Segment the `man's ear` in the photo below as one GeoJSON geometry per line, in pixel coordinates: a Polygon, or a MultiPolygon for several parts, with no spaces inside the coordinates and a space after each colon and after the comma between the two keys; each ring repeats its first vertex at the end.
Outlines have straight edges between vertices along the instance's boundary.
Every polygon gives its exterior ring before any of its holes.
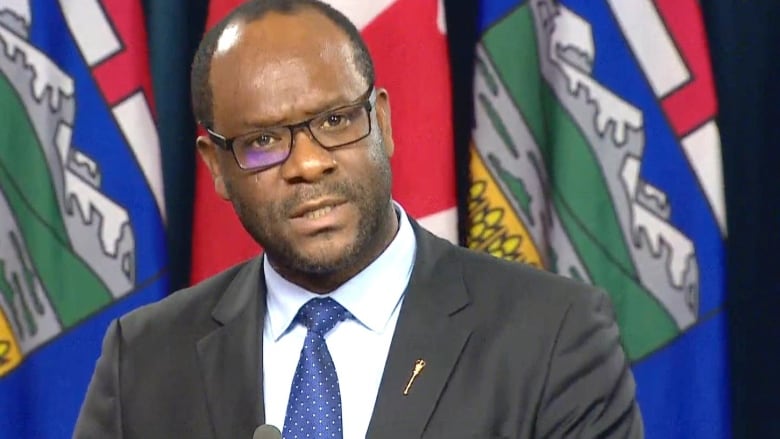
{"type": "Polygon", "coordinates": [[[198,136],[196,143],[198,151],[205,164],[211,173],[216,193],[225,200],[230,200],[220,165],[219,154],[219,147],[207,136],[198,136]]]}
{"type": "Polygon", "coordinates": [[[375,106],[376,110],[376,116],[378,123],[380,132],[383,137],[387,156],[392,157],[394,150],[394,142],[392,134],[391,114],[389,98],[387,90],[383,88],[378,88],[376,92],[376,102],[375,106]]]}

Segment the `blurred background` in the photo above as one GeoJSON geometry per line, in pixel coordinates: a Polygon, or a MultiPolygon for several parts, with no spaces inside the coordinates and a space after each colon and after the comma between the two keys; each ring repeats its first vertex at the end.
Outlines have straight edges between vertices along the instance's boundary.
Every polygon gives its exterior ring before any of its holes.
{"type": "MultiPolygon", "coordinates": [[[[780,437],[774,399],[780,392],[780,323],[780,264],[773,252],[780,247],[780,83],[780,3],[766,0],[537,0],[385,0],[368,2],[332,1],[359,26],[377,62],[378,84],[390,89],[397,154],[394,158],[394,196],[431,230],[460,244],[598,284],[611,294],[636,379],[648,437],[713,438],[780,437]]],[[[195,153],[196,129],[189,98],[189,66],[203,32],[240,2],[235,0],[0,0],[0,361],[0,438],[69,438],[109,321],[259,252],[232,215],[230,205],[216,199],[195,153]]]]}

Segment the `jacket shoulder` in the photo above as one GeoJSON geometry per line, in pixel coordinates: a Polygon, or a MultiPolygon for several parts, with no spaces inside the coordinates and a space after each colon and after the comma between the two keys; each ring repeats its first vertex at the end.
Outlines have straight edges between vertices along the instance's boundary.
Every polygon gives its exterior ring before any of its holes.
{"type": "Polygon", "coordinates": [[[559,314],[571,306],[602,301],[606,296],[605,292],[580,280],[568,278],[521,262],[504,260],[488,254],[457,246],[452,251],[462,270],[463,280],[475,303],[488,301],[502,305],[513,304],[549,311],[559,314]]]}
{"type": "Polygon", "coordinates": [[[190,287],[178,290],[158,301],[138,308],[121,317],[119,321],[123,339],[129,342],[141,336],[156,335],[169,336],[179,331],[196,332],[209,330],[214,324],[211,313],[224,292],[241,270],[245,268],[251,261],[246,261],[221,272],[190,287]]]}

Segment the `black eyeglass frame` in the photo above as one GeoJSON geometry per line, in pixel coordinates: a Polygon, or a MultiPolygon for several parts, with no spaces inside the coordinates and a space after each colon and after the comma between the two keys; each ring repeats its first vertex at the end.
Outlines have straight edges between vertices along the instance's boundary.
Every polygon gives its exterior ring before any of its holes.
{"type": "Polygon", "coordinates": [[[231,152],[238,167],[247,171],[259,171],[271,168],[285,162],[291,154],[294,143],[295,132],[300,129],[306,129],[311,137],[323,148],[327,150],[332,150],[353,144],[362,140],[369,136],[372,132],[371,111],[375,108],[376,100],[376,89],[372,84],[363,95],[352,103],[325,110],[303,121],[293,124],[272,126],[245,133],[229,138],[220,134],[209,127],[203,126],[207,133],[214,143],[222,149],[231,152]],[[285,156],[281,161],[266,165],[254,167],[245,167],[240,161],[234,149],[233,144],[236,139],[252,134],[282,128],[287,128],[290,132],[290,143],[285,156]],[[325,115],[361,105],[365,108],[368,119],[368,129],[366,134],[354,140],[341,144],[325,146],[317,137],[313,132],[310,125],[313,121],[325,115]]]}

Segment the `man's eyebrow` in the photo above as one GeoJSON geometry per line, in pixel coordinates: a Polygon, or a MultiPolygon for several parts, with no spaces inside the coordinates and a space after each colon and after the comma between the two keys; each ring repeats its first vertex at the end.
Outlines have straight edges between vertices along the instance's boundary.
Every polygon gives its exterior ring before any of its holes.
{"type": "Polygon", "coordinates": [[[338,96],[340,97],[335,97],[328,102],[323,105],[318,109],[304,110],[304,113],[308,116],[313,116],[346,106],[354,104],[356,100],[345,100],[343,96],[338,96]]]}
{"type": "Polygon", "coordinates": [[[255,130],[283,125],[285,124],[285,119],[268,119],[264,120],[256,119],[245,119],[240,122],[240,126],[242,131],[246,131],[251,132],[255,130]]]}
{"type": "MultiPolygon", "coordinates": [[[[360,98],[349,100],[345,100],[343,96],[337,96],[315,109],[303,110],[304,118],[305,119],[325,113],[332,110],[355,104],[360,98]]],[[[274,119],[246,119],[241,122],[241,126],[248,130],[280,126],[298,123],[302,121],[301,117],[294,120],[283,118],[276,118],[274,119]]]]}

